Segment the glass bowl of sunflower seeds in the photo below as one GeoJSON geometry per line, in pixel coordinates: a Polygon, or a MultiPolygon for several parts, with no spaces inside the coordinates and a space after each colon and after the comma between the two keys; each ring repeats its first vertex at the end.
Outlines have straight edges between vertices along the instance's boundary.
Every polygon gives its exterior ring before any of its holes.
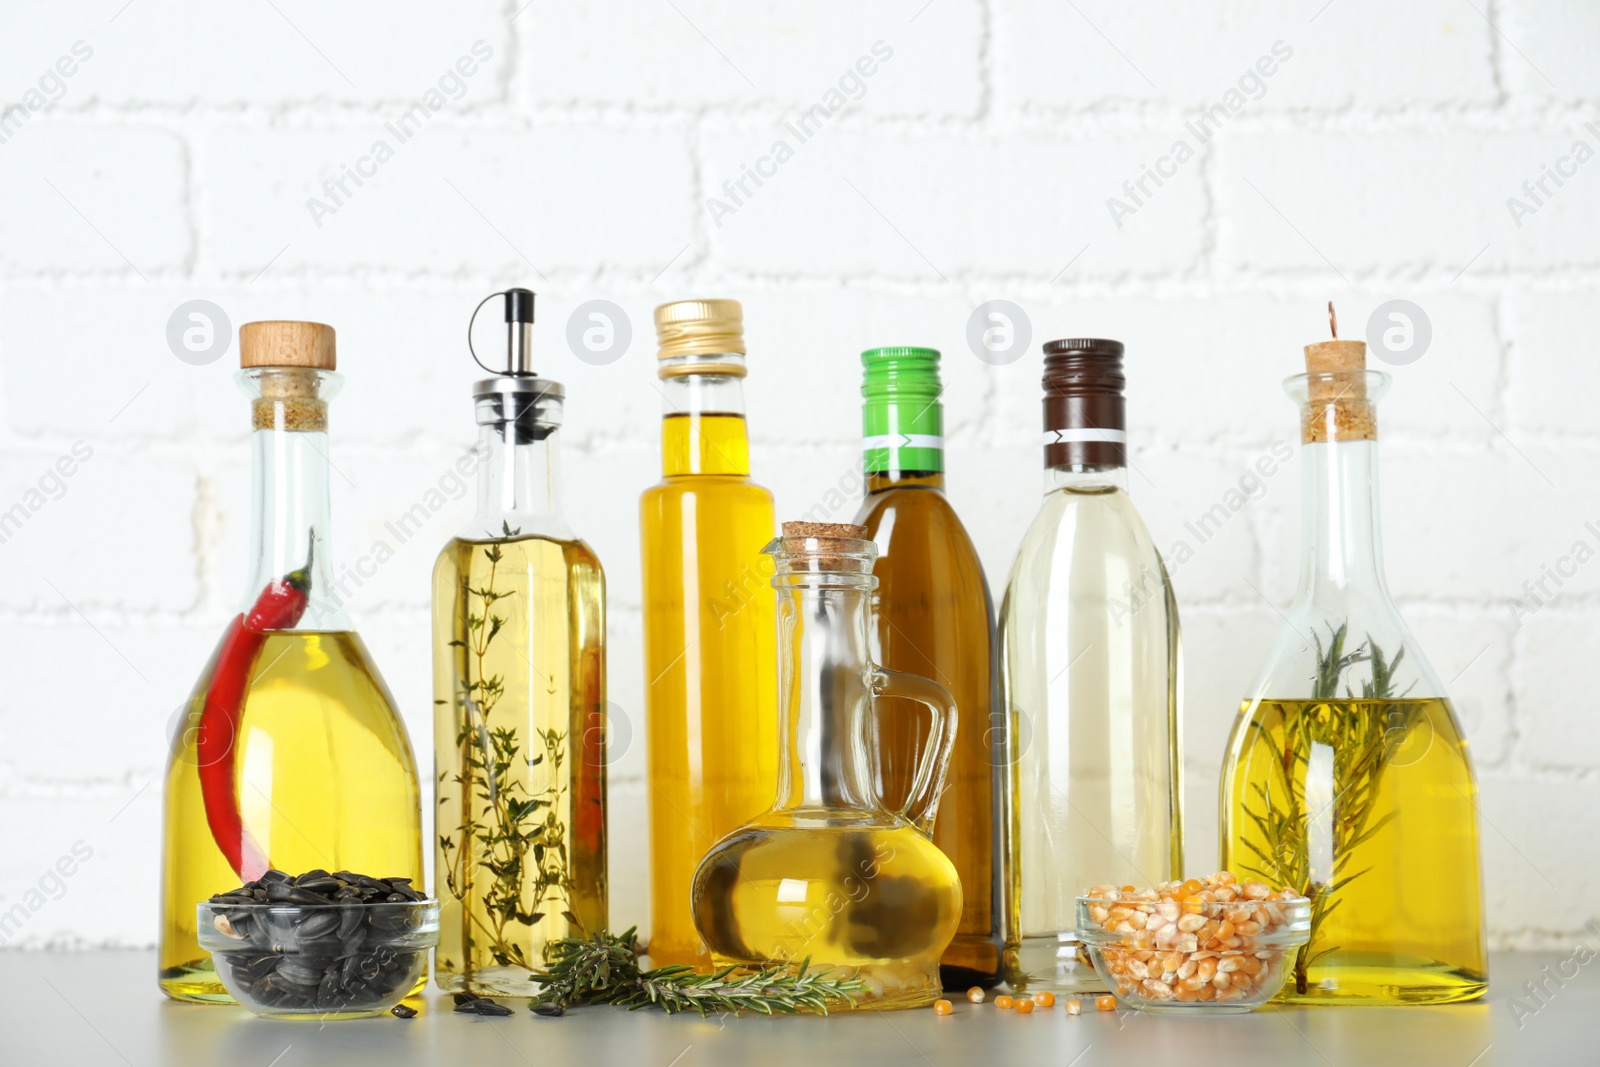
{"type": "Polygon", "coordinates": [[[198,940],[211,953],[217,975],[234,1000],[264,1017],[358,1018],[382,1015],[421,984],[428,950],[438,941],[439,905],[411,887],[409,878],[377,878],[345,871],[311,871],[295,877],[273,870],[240,888],[219,894],[197,906],[198,940]]]}

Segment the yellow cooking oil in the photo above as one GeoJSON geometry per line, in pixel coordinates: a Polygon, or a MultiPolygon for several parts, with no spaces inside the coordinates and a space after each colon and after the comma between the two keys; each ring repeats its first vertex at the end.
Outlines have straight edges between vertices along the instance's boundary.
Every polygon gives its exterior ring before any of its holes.
{"type": "MultiPolygon", "coordinates": [[[[278,631],[268,634],[256,658],[243,703],[235,755],[236,792],[243,824],[277,869],[296,874],[315,869],[350,871],[382,877],[410,877],[414,886],[423,887],[419,794],[413,754],[392,697],[355,632],[278,631]]],[[[158,983],[169,996],[188,1001],[232,1003],[196,938],[196,905],[216,893],[239,887],[240,880],[214,842],[206,818],[197,769],[196,742],[204,700],[217,666],[215,655],[202,674],[171,739],[166,778],[158,983]]]]}
{"type": "Polygon", "coordinates": [[[940,956],[956,932],[962,914],[962,888],[953,863],[924,835],[904,822],[874,822],[864,817],[800,811],[760,819],[720,845],[698,873],[695,898],[716,965],[758,968],[777,960],[797,965],[804,961],[833,978],[858,978],[863,982],[860,1004],[892,1009],[930,1004],[940,995],[940,956]]]}
{"type": "Polygon", "coordinates": [[[667,414],[662,423],[663,480],[643,493],[640,506],[648,727],[652,918],[648,949],[655,963],[710,964],[694,924],[689,891],[699,860],[716,841],[771,806],[776,794],[777,766],[775,601],[769,560],[760,553],[774,533],[772,494],[750,479],[748,440],[744,415],[711,411],[667,414]]]}
{"type": "Polygon", "coordinates": [[[547,948],[559,938],[588,936],[607,927],[605,788],[605,615],[603,571],[594,554],[582,541],[529,536],[485,541],[454,539],[442,550],[434,571],[435,767],[434,893],[441,905],[440,939],[435,956],[439,987],[483,995],[528,996],[537,988],[532,974],[545,966],[547,948]]]}
{"type": "Polygon", "coordinates": [[[1234,728],[1222,791],[1222,866],[1243,878],[1301,891],[1313,900],[1311,942],[1297,954],[1281,999],[1306,1003],[1359,1002],[1401,1004],[1445,1003],[1473,999],[1486,990],[1488,969],[1477,895],[1480,855],[1476,826],[1476,787],[1464,740],[1449,702],[1443,698],[1253,700],[1244,703],[1234,728]]]}

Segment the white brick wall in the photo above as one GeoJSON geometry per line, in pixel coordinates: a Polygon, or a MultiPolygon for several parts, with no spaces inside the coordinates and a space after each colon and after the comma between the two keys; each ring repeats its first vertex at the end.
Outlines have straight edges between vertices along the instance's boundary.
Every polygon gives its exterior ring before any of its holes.
{"type": "MultiPolygon", "coordinates": [[[[1578,139],[1600,148],[1594,5],[1519,0],[1227,5],[898,0],[882,4],[408,4],[102,5],[10,1],[0,11],[0,109],[21,101],[0,141],[0,509],[18,500],[79,440],[94,453],[0,550],[0,911],[80,839],[94,850],[64,896],[35,914],[13,947],[151,943],[164,730],[238,596],[249,515],[244,414],[226,359],[205,368],[179,363],[165,345],[166,317],[186,299],[215,300],[233,320],[307,316],[336,324],[349,385],[336,406],[336,542],[351,561],[439,477],[472,436],[462,324],[483,293],[513,283],[539,290],[541,368],[568,383],[567,504],[611,578],[613,700],[637,718],[641,702],[636,496],[657,474],[651,307],[665,298],[725,294],[745,299],[752,352],[748,389],[758,474],[790,515],[821,502],[856,460],[858,350],[882,343],[930,343],[945,350],[952,495],[969,520],[997,591],[1038,498],[1038,344],[1054,335],[1106,334],[1127,340],[1136,494],[1163,547],[1295,425],[1277,384],[1324,329],[1321,303],[1332,297],[1351,336],[1386,299],[1415,300],[1432,318],[1432,350],[1396,375],[1383,413],[1391,583],[1467,724],[1481,776],[1491,931],[1497,946],[1563,946],[1596,911],[1600,744],[1591,704],[1600,679],[1600,562],[1581,568],[1520,628],[1506,605],[1597,523],[1594,333],[1600,326],[1600,163],[1561,164],[1578,139]],[[1004,368],[980,363],[963,340],[975,304],[1002,296],[1027,309],[1034,338],[1027,358],[1004,368]],[[627,309],[635,338],[624,359],[602,368],[578,361],[563,341],[571,309],[600,296],[627,309]],[[1199,114],[1221,104],[1222,127],[1116,225],[1105,202],[1165,159],[1199,114]],[[318,223],[305,206],[382,140],[395,150],[318,223]],[[1569,169],[1517,224],[1505,204],[1548,166],[1569,169]],[[856,99],[802,141],[785,126],[833,93],[856,99]],[[443,103],[404,144],[385,129],[436,88],[443,103]],[[716,218],[707,203],[749,166],[769,173],[716,218]],[[763,163],[783,138],[794,156],[763,163]]],[[[1186,640],[1190,869],[1214,863],[1217,764],[1236,706],[1274,633],[1298,556],[1298,475],[1292,465],[1177,573],[1186,640]]],[[[421,746],[429,736],[427,573],[433,552],[469,511],[464,500],[445,510],[354,597],[353,609],[421,746]]],[[[615,918],[643,920],[643,723],[613,777],[615,918]]]]}

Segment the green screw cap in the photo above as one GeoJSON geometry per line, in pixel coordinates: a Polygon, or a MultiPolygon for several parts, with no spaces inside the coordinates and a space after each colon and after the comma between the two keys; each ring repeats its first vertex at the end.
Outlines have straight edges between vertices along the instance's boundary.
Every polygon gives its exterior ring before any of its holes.
{"type": "Polygon", "coordinates": [[[943,471],[942,405],[939,400],[942,390],[938,369],[940,353],[932,348],[899,346],[868,349],[861,356],[865,371],[863,383],[863,444],[866,472],[943,471]]]}

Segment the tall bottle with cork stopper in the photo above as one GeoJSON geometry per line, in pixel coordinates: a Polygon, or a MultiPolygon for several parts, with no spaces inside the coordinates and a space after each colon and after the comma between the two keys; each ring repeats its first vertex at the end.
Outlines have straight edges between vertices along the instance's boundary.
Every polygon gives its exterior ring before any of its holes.
{"type": "Polygon", "coordinates": [[[1099,339],[1064,339],[1044,345],[1044,499],[1015,559],[1000,617],[1005,706],[1010,718],[1005,740],[1005,978],[1015,988],[1079,992],[1102,988],[1076,934],[1075,897],[1098,883],[1150,885],[1182,871],[1180,696],[1180,634],[1175,598],[1161,555],[1126,489],[1127,448],[1122,342],[1099,339]]]}
{"type": "MultiPolygon", "coordinates": [[[[878,660],[886,667],[938,681],[956,701],[961,718],[933,837],[960,874],[964,901],[960,929],[943,957],[942,974],[947,988],[992,985],[1000,979],[1000,947],[996,884],[999,872],[994,771],[1004,717],[992,716],[997,678],[993,670],[994,618],[988,587],[975,547],[945,493],[943,418],[938,350],[914,347],[888,347],[863,351],[863,452],[867,492],[856,518],[878,546],[873,622],[878,660]]],[[[886,701],[878,724],[877,752],[886,804],[897,807],[912,790],[918,757],[927,739],[928,718],[900,701],[886,701]]]]}
{"type": "Polygon", "coordinates": [[[564,404],[563,385],[533,373],[534,292],[513,288],[500,294],[506,329],[505,354],[472,389],[479,439],[470,460],[478,472],[477,508],[470,522],[440,552],[433,578],[435,713],[435,892],[441,903],[441,936],[436,952],[436,984],[448,991],[501,996],[528,996],[555,940],[598,933],[608,922],[605,785],[606,665],[604,577],[600,562],[564,519],[560,503],[558,442],[564,404]]]}
{"type": "Polygon", "coordinates": [[[241,386],[251,400],[253,492],[251,568],[239,608],[202,673],[170,738],[164,797],[159,983],[165,993],[182,1001],[231,1002],[196,939],[196,904],[273,869],[296,875],[320,869],[353,871],[378,877],[406,877],[423,886],[419,789],[413,753],[396,705],[344,609],[330,553],[328,403],[343,381],[335,371],[335,330],[319,323],[268,321],[240,327],[241,386]]]}
{"type": "Polygon", "coordinates": [[[1477,998],[1487,987],[1474,775],[1464,738],[1443,687],[1396,608],[1386,587],[1378,518],[1376,404],[1389,386],[1389,375],[1365,369],[1365,343],[1340,339],[1305,346],[1306,373],[1287,378],[1285,388],[1300,410],[1303,492],[1303,534],[1299,584],[1274,647],[1237,716],[1222,771],[1222,864],[1242,878],[1294,890],[1312,900],[1310,942],[1298,952],[1282,998],[1301,1002],[1440,1003],[1477,998]]]}
{"type": "Polygon", "coordinates": [[[662,414],[662,481],[644,492],[640,500],[650,823],[651,913],[649,952],[656,963],[710,965],[710,956],[694,924],[689,888],[699,859],[714,842],[771,805],[777,779],[777,696],[775,674],[774,592],[767,580],[772,570],[762,552],[775,531],[772,494],[752,481],[742,385],[746,370],[742,307],[734,300],[685,300],[656,308],[662,414]]]}

